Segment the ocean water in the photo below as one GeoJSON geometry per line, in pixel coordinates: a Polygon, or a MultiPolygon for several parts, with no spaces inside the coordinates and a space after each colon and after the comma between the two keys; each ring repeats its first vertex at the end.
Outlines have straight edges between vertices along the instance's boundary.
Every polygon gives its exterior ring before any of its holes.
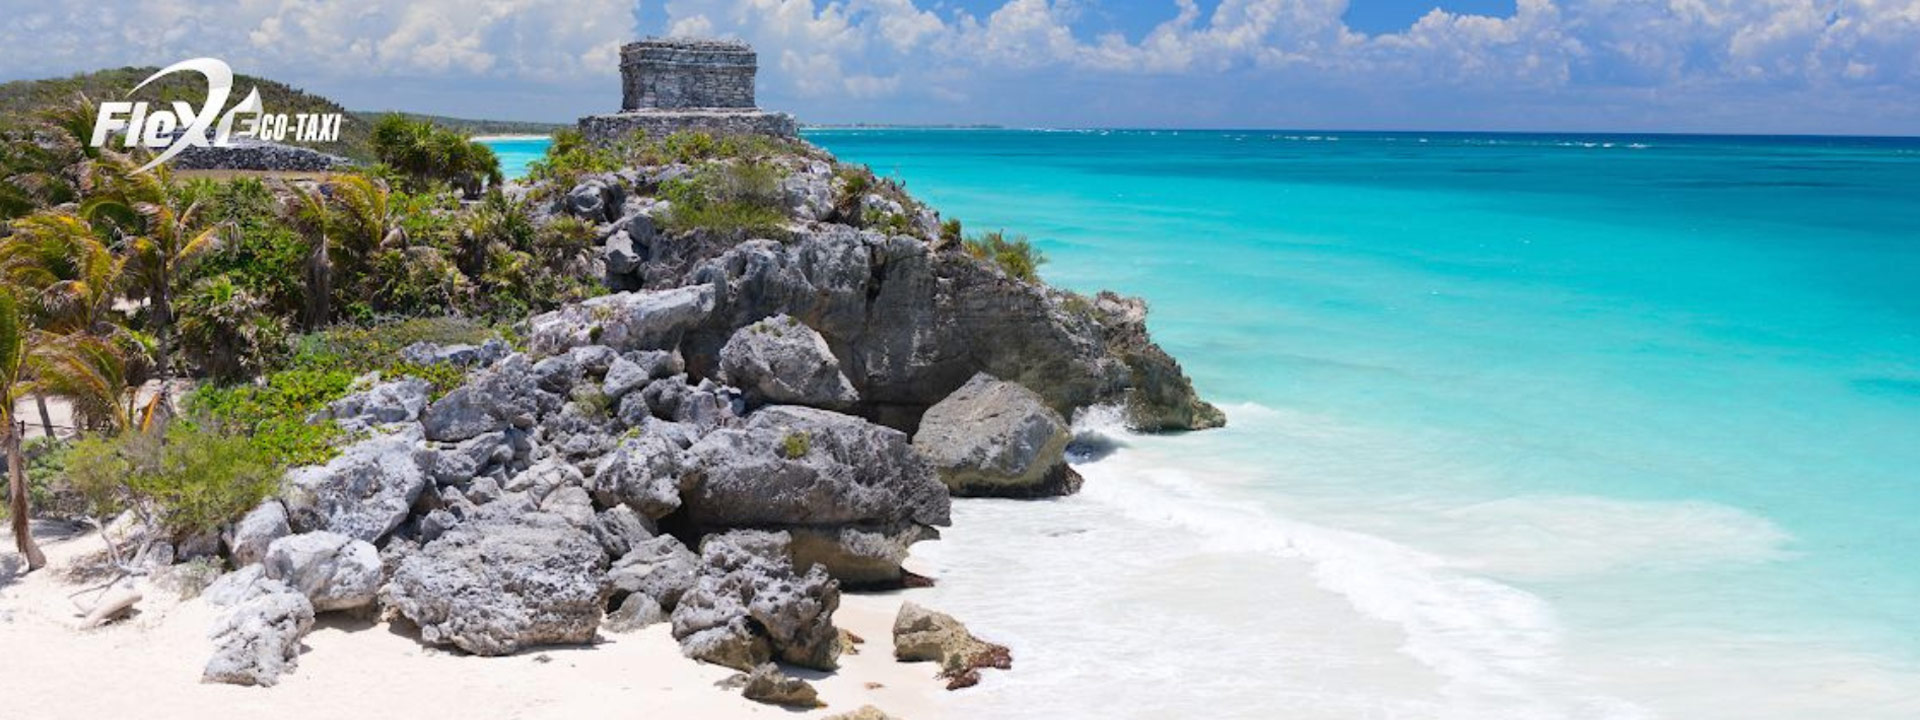
{"type": "Polygon", "coordinates": [[[945,699],[960,716],[1312,718],[1920,718],[1920,140],[1287,132],[822,130],[807,135],[845,160],[868,163],[974,230],[1001,228],[1030,236],[1049,257],[1046,280],[1084,292],[1106,287],[1149,299],[1153,333],[1230,418],[1228,429],[1171,436],[1132,436],[1101,412],[1076,422],[1125,446],[1079,469],[1089,478],[1083,494],[1048,502],[959,501],[945,540],[916,546],[916,562],[941,581],[928,601],[1014,649],[1017,669],[945,699]]]}
{"type": "Polygon", "coordinates": [[[551,143],[551,138],[538,136],[500,136],[479,140],[494,151],[500,162],[503,175],[510,179],[520,178],[527,174],[531,162],[543,158],[548,147],[551,143]]]}

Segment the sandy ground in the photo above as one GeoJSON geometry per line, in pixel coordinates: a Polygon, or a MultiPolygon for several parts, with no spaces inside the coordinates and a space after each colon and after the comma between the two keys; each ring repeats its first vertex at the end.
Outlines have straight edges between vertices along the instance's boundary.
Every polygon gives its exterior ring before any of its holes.
{"type": "Polygon", "coordinates": [[[940,717],[936,703],[945,690],[929,664],[901,664],[892,659],[890,624],[904,594],[845,595],[835,622],[866,640],[857,655],[842,656],[842,669],[832,674],[790,669],[790,673],[813,681],[828,707],[806,713],[755,703],[713,685],[734,672],[682,658],[664,623],[630,634],[604,634],[594,646],[538,649],[503,658],[482,658],[429,648],[381,624],[325,614],[307,639],[297,670],[271,689],[200,683],[200,674],[212,648],[205,635],[216,611],[200,600],[177,601],[171,592],[141,582],[142,599],[134,616],[95,630],[79,630],[83,614],[70,596],[99,585],[75,580],[70,571],[105,546],[93,534],[66,535],[49,525],[35,530],[51,564],[23,577],[10,534],[0,535],[0,715],[24,720],[204,718],[216,707],[222,716],[328,720],[346,717],[569,719],[592,717],[700,718],[818,718],[871,704],[899,717],[921,720],[940,717]]]}

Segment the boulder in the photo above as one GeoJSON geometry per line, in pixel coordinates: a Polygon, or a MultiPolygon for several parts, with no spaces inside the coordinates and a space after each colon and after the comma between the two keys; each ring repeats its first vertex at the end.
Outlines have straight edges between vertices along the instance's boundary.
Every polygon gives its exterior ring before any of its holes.
{"type": "Polygon", "coordinates": [[[610,558],[620,558],[629,553],[635,545],[655,537],[655,529],[651,521],[627,505],[619,505],[599,512],[595,517],[591,530],[610,558]]]}
{"type": "Polygon", "coordinates": [[[266,577],[261,565],[252,565],[218,579],[203,595],[211,604],[225,609],[217,617],[209,633],[215,650],[203,670],[203,681],[245,685],[273,686],[280,676],[296,666],[302,640],[311,629],[314,619],[313,607],[304,595],[280,582],[266,577]]]}
{"type": "Polygon", "coordinates": [[[606,631],[616,633],[631,633],[667,621],[668,613],[652,597],[639,593],[633,593],[619,601],[619,607],[608,614],[601,627],[606,631]]]}
{"type": "Polygon", "coordinates": [[[511,347],[497,338],[488,340],[481,345],[461,344],[443,345],[427,342],[422,342],[407,346],[400,351],[400,356],[403,361],[417,365],[430,366],[445,364],[463,367],[483,367],[494,363],[512,353],[511,347]]]}
{"type": "Polygon", "coordinates": [[[687,590],[695,584],[700,568],[699,559],[673,536],[662,535],[635,544],[631,550],[614,563],[607,575],[616,596],[623,594],[635,594],[650,596],[664,609],[670,611],[676,607],[687,590]]]}
{"type": "Polygon", "coordinates": [[[832,613],[839,607],[839,585],[816,565],[803,574],[796,573],[789,558],[789,534],[758,531],[739,531],[709,536],[702,543],[698,581],[681,598],[672,615],[673,634],[688,657],[745,671],[772,660],[820,670],[834,670],[840,650],[838,633],[832,624],[832,613]]]}
{"type": "Polygon", "coordinates": [[[362,430],[381,424],[417,421],[428,402],[429,384],[424,380],[409,377],[387,382],[379,383],[366,390],[348,395],[330,404],[324,415],[334,420],[350,432],[362,430]]]}
{"type": "Polygon", "coordinates": [[[261,562],[271,542],[292,533],[285,507],[278,499],[268,499],[249,512],[229,528],[223,537],[233,566],[237,568],[261,562]]]}
{"type": "Polygon", "coordinates": [[[281,495],[293,529],[300,532],[329,531],[376,543],[406,520],[410,508],[427,485],[427,478],[415,456],[421,445],[421,426],[408,424],[387,435],[378,435],[349,445],[325,465],[295,468],[287,473],[281,495]]]}
{"type": "Polygon", "coordinates": [[[360,609],[371,605],[382,581],[382,564],[377,549],[370,543],[336,533],[320,531],[288,536],[272,542],[266,554],[264,564],[267,577],[281,582],[302,593],[310,602],[314,612],[360,609]]]}
{"type": "Polygon", "coordinates": [[[695,285],[666,290],[613,293],[597,297],[531,318],[526,324],[529,347],[538,355],[555,355],[583,345],[604,344],[623,351],[671,349],[677,345],[683,332],[705,323],[715,307],[713,287],[695,285]]]}
{"type": "Polygon", "coordinates": [[[565,209],[571,214],[594,223],[613,221],[625,201],[625,191],[618,181],[610,178],[589,178],[576,186],[565,196],[565,209]]]}
{"type": "Polygon", "coordinates": [[[483,517],[461,523],[403,560],[379,595],[383,604],[419,627],[423,641],[438,645],[453,645],[476,655],[505,655],[536,645],[588,643],[595,637],[611,589],[605,578],[606,555],[592,535],[549,513],[532,512],[510,517],[483,517]]]}
{"type": "Polygon", "coordinates": [[[1078,490],[1081,478],[1065,463],[1065,450],[1072,437],[1067,423],[1043,402],[1039,395],[1018,384],[1001,381],[982,373],[925,412],[912,444],[926,457],[954,496],[1032,497],[1069,494],[1078,490]]]}
{"type": "Polygon", "coordinates": [[[683,473],[682,448],[671,438],[659,433],[650,433],[643,430],[638,436],[625,439],[599,461],[592,481],[594,493],[604,505],[624,504],[649,520],[656,520],[672,513],[682,507],[681,488],[685,477],[683,473]]]}
{"type": "Polygon", "coordinates": [[[1011,656],[1007,647],[980,640],[972,635],[962,624],[950,616],[924,608],[910,601],[902,602],[893,627],[896,660],[904,662],[932,661],[940,664],[942,677],[949,679],[948,690],[977,685],[979,668],[1011,669],[1011,656]]]}
{"type": "Polygon", "coordinates": [[[843,373],[825,339],[816,331],[790,316],[781,313],[735,331],[719,352],[720,375],[729,383],[742,388],[751,404],[790,404],[832,409],[851,408],[860,398],[843,373]]]}
{"type": "Polygon", "coordinates": [[[814,687],[804,680],[786,675],[774,663],[765,663],[755,666],[751,671],[729,681],[740,684],[743,697],[758,702],[796,708],[814,708],[823,706],[814,687]]]}
{"type": "Polygon", "coordinates": [[[753,413],[744,428],[715,430],[686,450],[681,491],[685,519],[704,532],[737,528],[762,528],[792,531],[794,562],[804,567],[817,562],[840,581],[860,585],[896,583],[902,578],[899,564],[911,543],[938,536],[932,527],[949,524],[949,493],[902,433],[847,415],[810,408],[772,406],[753,413]]]}
{"type": "Polygon", "coordinates": [[[563,399],[555,393],[541,389],[536,380],[532,362],[524,355],[516,353],[471,376],[467,383],[429,405],[420,417],[427,439],[442,442],[456,442],[511,428],[530,429],[545,415],[559,409],[563,399]]]}

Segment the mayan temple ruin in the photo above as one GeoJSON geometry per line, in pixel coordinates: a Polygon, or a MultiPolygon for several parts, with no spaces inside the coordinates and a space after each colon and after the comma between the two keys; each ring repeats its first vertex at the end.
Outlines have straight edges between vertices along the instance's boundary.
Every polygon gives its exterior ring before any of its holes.
{"type": "Polygon", "coordinates": [[[655,138],[681,130],[699,130],[717,134],[750,133],[794,136],[798,125],[791,115],[760,110],[755,103],[756,55],[750,46],[742,42],[688,38],[649,38],[621,48],[622,100],[621,112],[580,118],[579,127],[589,140],[605,143],[640,130],[655,138]]]}

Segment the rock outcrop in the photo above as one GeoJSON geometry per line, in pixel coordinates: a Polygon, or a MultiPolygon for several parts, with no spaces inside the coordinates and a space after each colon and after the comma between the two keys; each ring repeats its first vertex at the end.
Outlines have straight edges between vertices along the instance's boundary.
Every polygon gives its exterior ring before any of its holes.
{"type": "Polygon", "coordinates": [[[326,530],[369,542],[378,542],[408,518],[409,510],[429,483],[414,456],[422,441],[420,425],[400,425],[390,434],[375,436],[344,448],[338,456],[324,465],[296,468],[287,474],[282,496],[293,529],[302,532],[326,530]]]}
{"type": "Polygon", "coordinates": [[[507,655],[535,645],[589,643],[600,624],[610,589],[605,577],[606,556],[594,537],[553,514],[527,511],[511,517],[473,519],[456,526],[401,561],[391,581],[380,591],[381,602],[419,627],[424,642],[451,645],[477,655],[507,655]]]}
{"type": "Polygon", "coordinates": [[[215,651],[203,670],[203,681],[244,685],[273,686],[282,675],[296,667],[302,640],[311,629],[314,619],[314,608],[302,593],[266,576],[263,566],[251,565],[221,577],[202,594],[209,603],[223,609],[209,632],[215,651]]]}
{"type": "Polygon", "coordinates": [[[1019,385],[980,374],[928,410],[913,439],[913,446],[926,456],[950,491],[957,496],[1031,497],[1068,494],[1078,491],[1082,478],[1065,463],[1065,450],[1072,437],[1066,422],[1043,403],[1039,395],[1019,385]]]}
{"type": "Polygon", "coordinates": [[[736,330],[718,354],[720,377],[727,382],[743,389],[750,404],[791,404],[838,410],[852,407],[860,398],[841,370],[824,337],[809,327],[788,315],[776,315],[736,330]]]}
{"type": "Polygon", "coordinates": [[[979,682],[978,668],[1011,669],[1011,652],[1004,646],[983,641],[975,637],[959,622],[950,616],[929,610],[909,601],[902,603],[893,626],[896,659],[905,662],[931,661],[939,663],[942,677],[949,679],[948,690],[972,686],[979,682]]]}
{"type": "Polygon", "coordinates": [[[751,414],[744,427],[715,430],[686,450],[682,497],[685,521],[704,532],[741,528],[766,528],[791,532],[794,563],[802,568],[817,562],[841,581],[857,585],[897,583],[901,576],[900,563],[912,543],[938,536],[933,527],[949,524],[949,493],[902,433],[846,415],[810,408],[774,405],[751,414]]]}
{"type": "Polygon", "coordinates": [[[706,537],[701,549],[699,579],[681,598],[672,615],[673,634],[688,657],[745,671],[773,660],[821,670],[835,669],[840,650],[838,634],[830,619],[839,602],[839,585],[817,566],[797,574],[789,557],[789,534],[754,531],[737,531],[706,537]]]}
{"type": "Polygon", "coordinates": [[[318,531],[279,538],[269,546],[264,562],[267,577],[282,582],[303,594],[311,603],[314,612],[361,609],[372,604],[382,580],[382,569],[379,553],[371,543],[330,532],[318,531]]]}
{"type": "Polygon", "coordinates": [[[268,499],[233,524],[223,535],[229,558],[236,568],[261,562],[270,544],[292,532],[285,506],[277,499],[268,499]]]}

